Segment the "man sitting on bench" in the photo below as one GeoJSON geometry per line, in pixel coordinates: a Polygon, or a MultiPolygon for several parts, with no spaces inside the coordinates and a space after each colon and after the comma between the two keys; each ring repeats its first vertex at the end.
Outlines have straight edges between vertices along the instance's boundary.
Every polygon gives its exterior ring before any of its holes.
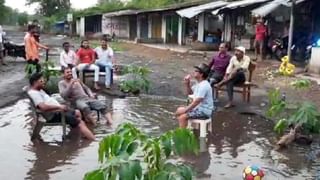
{"type": "Polygon", "coordinates": [[[62,68],[70,67],[72,68],[76,66],[77,58],[77,57],[76,53],[72,50],[70,48],[70,43],[68,42],[64,42],[62,46],[63,46],[63,50],[60,54],[60,64],[62,68]]]}
{"type": "Polygon", "coordinates": [[[193,75],[196,80],[197,80],[197,84],[195,85],[191,88],[190,80],[191,76],[189,75],[185,77],[184,82],[185,85],[187,90],[187,94],[189,95],[193,94],[194,96],[192,103],[186,107],[179,107],[175,113],[179,122],[179,126],[182,128],[186,128],[188,124],[188,119],[206,119],[211,118],[214,107],[212,95],[212,89],[210,84],[207,80],[207,79],[210,69],[207,65],[202,63],[198,66],[195,66],[195,71],[193,75]]]}
{"type": "Polygon", "coordinates": [[[250,59],[249,57],[245,55],[245,48],[243,47],[238,47],[236,48],[235,49],[235,56],[232,57],[230,61],[229,65],[226,71],[226,74],[224,78],[221,82],[216,85],[218,89],[222,86],[226,84],[227,88],[228,97],[229,99],[227,104],[224,108],[229,108],[234,106],[233,101],[233,90],[235,85],[239,85],[244,84],[246,80],[245,73],[248,69],[250,63],[250,59]]]}
{"type": "MultiPolygon", "coordinates": [[[[45,85],[45,81],[42,76],[44,76],[40,73],[35,73],[31,75],[30,80],[29,79],[31,88],[28,92],[28,94],[38,109],[43,112],[43,116],[47,121],[47,123],[56,123],[61,121],[62,112],[64,112],[66,117],[66,123],[70,125],[73,128],[79,128],[80,132],[87,138],[94,141],[95,137],[91,131],[87,128],[86,124],[82,121],[82,117],[80,111],[78,110],[72,110],[66,106],[65,105],[61,105],[58,101],[51,97],[43,91],[43,89],[45,85]]],[[[32,137],[32,140],[41,139],[40,135],[37,136],[39,137],[32,137]]]]}
{"type": "Polygon", "coordinates": [[[96,48],[95,51],[97,53],[98,59],[97,57],[96,65],[105,69],[105,85],[107,89],[110,89],[112,73],[113,64],[115,64],[114,59],[114,54],[113,50],[109,47],[107,43],[107,39],[102,39],[101,42],[101,46],[96,48]]]}
{"type": "Polygon", "coordinates": [[[66,100],[71,102],[76,108],[80,109],[83,113],[85,117],[85,119],[95,125],[96,124],[96,120],[92,117],[91,109],[97,110],[102,112],[107,120],[107,124],[111,124],[112,120],[111,112],[107,112],[107,108],[106,104],[96,99],[96,95],[84,84],[80,81],[76,79],[72,79],[72,74],[71,69],[68,67],[63,69],[64,76],[64,80],[59,81],[59,91],[61,96],[66,100]]]}
{"type": "Polygon", "coordinates": [[[95,81],[94,88],[97,90],[101,89],[100,88],[98,84],[99,78],[99,68],[95,63],[96,56],[94,50],[89,47],[89,41],[87,40],[83,40],[81,43],[81,48],[77,51],[78,61],[79,61],[77,66],[72,71],[73,77],[74,79],[78,79],[77,74],[77,69],[78,71],[89,70],[94,70],[94,83],[95,81]]]}

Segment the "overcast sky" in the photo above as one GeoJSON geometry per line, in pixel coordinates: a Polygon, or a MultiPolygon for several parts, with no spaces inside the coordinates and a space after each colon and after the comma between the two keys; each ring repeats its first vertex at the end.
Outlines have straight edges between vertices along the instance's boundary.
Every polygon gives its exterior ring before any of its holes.
{"type": "MultiPolygon", "coordinates": [[[[6,5],[11,7],[15,9],[15,8],[22,12],[26,11],[27,12],[30,14],[34,14],[36,6],[25,6],[26,0],[6,0],[6,5]]],[[[95,5],[97,2],[97,0],[71,0],[72,6],[73,8],[80,9],[86,8],[95,5]]]]}

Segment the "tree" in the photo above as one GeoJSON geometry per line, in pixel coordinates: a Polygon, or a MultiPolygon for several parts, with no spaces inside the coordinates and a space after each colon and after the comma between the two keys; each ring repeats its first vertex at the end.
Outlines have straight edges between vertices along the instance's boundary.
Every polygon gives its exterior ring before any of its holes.
{"type": "Polygon", "coordinates": [[[25,11],[24,13],[19,13],[17,17],[17,21],[20,26],[23,26],[27,24],[28,22],[28,15],[25,11]]]}
{"type": "Polygon", "coordinates": [[[10,8],[6,6],[5,5],[5,0],[0,0],[0,23],[4,23],[6,19],[8,16],[8,12],[10,12],[10,8]]]}
{"type": "Polygon", "coordinates": [[[55,15],[61,13],[66,13],[70,10],[71,6],[70,0],[27,0],[27,5],[30,5],[35,3],[39,3],[40,6],[38,10],[38,13],[42,15],[50,17],[50,16],[55,15]]]}

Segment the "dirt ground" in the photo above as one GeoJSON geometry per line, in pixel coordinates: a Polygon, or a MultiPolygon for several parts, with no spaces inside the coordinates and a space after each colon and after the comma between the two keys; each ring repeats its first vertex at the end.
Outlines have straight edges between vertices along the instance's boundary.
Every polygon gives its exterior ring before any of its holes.
{"type": "MultiPolygon", "coordinates": [[[[120,43],[119,45],[124,50],[121,52],[116,52],[116,59],[118,64],[126,64],[147,65],[152,71],[150,77],[152,84],[149,94],[164,96],[171,96],[185,98],[182,80],[185,75],[193,71],[193,66],[197,65],[203,62],[208,64],[211,58],[204,55],[184,53],[177,53],[166,50],[161,50],[143,46],[143,45],[127,43],[120,43]]],[[[258,105],[265,102],[268,89],[279,87],[286,89],[287,96],[297,101],[304,100],[312,101],[318,105],[320,105],[319,86],[315,84],[309,90],[295,90],[287,84],[297,78],[292,77],[287,79],[280,76],[275,76],[272,78],[268,78],[267,74],[269,72],[277,70],[280,63],[274,60],[264,60],[266,61],[259,62],[253,76],[253,82],[259,86],[253,89],[252,98],[255,105],[258,105]]],[[[0,99],[1,97],[0,107],[4,107],[22,97],[21,88],[27,84],[27,81],[24,77],[24,68],[25,62],[22,60],[16,60],[13,58],[7,58],[7,66],[0,66],[0,88],[0,99]]],[[[58,47],[65,39],[63,40],[53,36],[45,36],[44,42],[54,47],[58,47]]],[[[14,37],[17,33],[22,38],[24,34],[21,32],[15,32],[14,37]]],[[[54,57],[57,61],[58,57],[54,57]]]]}

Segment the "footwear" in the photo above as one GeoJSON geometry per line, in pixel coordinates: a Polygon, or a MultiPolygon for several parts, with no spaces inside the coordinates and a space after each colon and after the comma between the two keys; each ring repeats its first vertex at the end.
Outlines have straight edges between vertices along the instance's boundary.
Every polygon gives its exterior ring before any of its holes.
{"type": "Polygon", "coordinates": [[[31,141],[35,141],[44,142],[44,141],[40,135],[35,135],[31,137],[31,141]]]}
{"type": "Polygon", "coordinates": [[[106,90],[107,89],[111,89],[111,86],[109,85],[105,85],[106,90]]]}
{"type": "Polygon", "coordinates": [[[226,109],[228,109],[233,107],[236,106],[230,103],[229,103],[223,107],[226,109]]]}

